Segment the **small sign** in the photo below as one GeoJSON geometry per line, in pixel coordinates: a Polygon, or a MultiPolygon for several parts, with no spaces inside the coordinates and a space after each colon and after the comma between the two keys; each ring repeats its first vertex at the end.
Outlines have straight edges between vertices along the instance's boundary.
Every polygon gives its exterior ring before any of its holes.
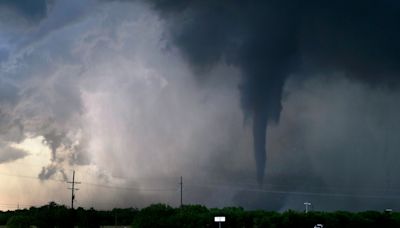
{"type": "Polygon", "coordinates": [[[214,221],[217,222],[225,222],[225,217],[223,216],[216,216],[215,218],[214,216],[214,221]]]}

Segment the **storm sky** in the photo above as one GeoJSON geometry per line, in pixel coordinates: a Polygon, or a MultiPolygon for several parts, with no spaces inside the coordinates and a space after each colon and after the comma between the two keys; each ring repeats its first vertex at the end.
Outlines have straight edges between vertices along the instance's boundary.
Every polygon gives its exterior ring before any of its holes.
{"type": "Polygon", "coordinates": [[[72,170],[76,170],[76,177],[80,182],[76,205],[95,208],[142,207],[157,202],[179,205],[179,177],[184,176],[184,203],[211,206],[241,206],[249,209],[260,208],[272,210],[303,209],[303,202],[310,201],[316,210],[382,210],[386,208],[400,209],[400,184],[397,179],[400,143],[400,92],[399,87],[400,75],[400,5],[395,1],[298,1],[294,0],[276,1],[177,1],[45,0],[0,0],[0,181],[4,183],[0,189],[0,209],[13,209],[17,206],[41,205],[51,201],[69,205],[70,195],[66,181],[72,179],[72,170]]]}

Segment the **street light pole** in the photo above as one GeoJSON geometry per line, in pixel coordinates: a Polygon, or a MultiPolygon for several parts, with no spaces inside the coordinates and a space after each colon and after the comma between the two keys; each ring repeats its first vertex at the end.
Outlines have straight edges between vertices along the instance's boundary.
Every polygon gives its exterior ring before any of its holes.
{"type": "Polygon", "coordinates": [[[311,203],[310,202],[306,202],[304,203],[305,207],[305,213],[308,213],[309,206],[311,206],[311,203]]]}

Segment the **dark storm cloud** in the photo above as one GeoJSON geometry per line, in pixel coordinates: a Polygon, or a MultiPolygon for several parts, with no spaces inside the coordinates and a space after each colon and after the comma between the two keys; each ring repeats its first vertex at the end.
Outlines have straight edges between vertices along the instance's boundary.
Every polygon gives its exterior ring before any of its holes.
{"type": "Polygon", "coordinates": [[[371,84],[391,83],[398,80],[400,53],[399,55],[400,45],[399,41],[400,33],[396,26],[400,20],[400,9],[398,4],[393,1],[362,1],[358,2],[336,1],[332,1],[327,3],[318,3],[307,5],[305,8],[306,13],[303,17],[300,38],[301,49],[301,54],[317,68],[322,71],[326,69],[330,71],[335,70],[340,70],[347,71],[351,76],[371,84]]]}
{"type": "Polygon", "coordinates": [[[1,62],[6,59],[8,58],[9,54],[7,50],[3,48],[0,48],[0,62],[1,62]]]}
{"type": "Polygon", "coordinates": [[[33,0],[35,1],[29,0],[0,0],[0,8],[3,7],[7,8],[16,12],[22,16],[27,18],[28,19],[33,19],[35,20],[40,19],[46,16],[47,5],[47,1],[45,0],[33,0]]]}
{"type": "Polygon", "coordinates": [[[0,102],[3,103],[14,104],[18,99],[18,90],[16,86],[10,83],[4,81],[0,79],[0,102]]]}
{"type": "Polygon", "coordinates": [[[44,137],[43,143],[47,145],[48,145],[51,150],[51,155],[52,153],[51,159],[53,162],[55,161],[57,157],[56,152],[57,154],[57,149],[62,145],[63,141],[65,138],[65,133],[58,133],[54,130],[42,136],[44,137]]]}
{"type": "Polygon", "coordinates": [[[357,77],[368,77],[373,81],[389,80],[394,75],[389,73],[399,71],[400,47],[399,41],[400,33],[396,26],[400,20],[399,12],[400,8],[399,4],[391,0],[381,1],[309,1],[305,2],[292,0],[278,1],[195,1],[170,1],[154,0],[154,9],[161,11],[165,18],[170,20],[170,35],[176,45],[181,48],[182,52],[195,67],[205,67],[214,65],[222,59],[234,64],[254,70],[261,70],[265,68],[276,68],[286,75],[291,72],[298,72],[310,63],[314,64],[310,70],[343,70],[358,73],[357,77]],[[381,80],[377,80],[375,74],[382,75],[381,80]]]}
{"type": "Polygon", "coordinates": [[[38,176],[39,179],[42,180],[47,180],[53,177],[54,177],[55,174],[59,173],[61,176],[63,181],[67,181],[68,179],[68,178],[63,168],[58,167],[56,164],[51,164],[45,167],[42,167],[42,169],[38,176]]]}
{"type": "MultiPolygon", "coordinates": [[[[381,90],[376,87],[396,85],[398,68],[398,34],[396,30],[398,3],[365,1],[360,5],[339,0],[334,2],[300,1],[152,1],[158,15],[148,7],[149,1],[49,0],[48,11],[38,20],[26,23],[30,16],[4,5],[0,6],[7,14],[0,16],[0,139],[11,145],[29,138],[38,139],[51,150],[49,164],[37,171],[41,179],[64,178],[71,168],[84,176],[77,180],[120,185],[125,179],[127,186],[176,187],[180,176],[184,175],[185,189],[184,201],[221,207],[231,203],[249,208],[259,207],[271,209],[301,208],[305,199],[318,205],[317,199],[292,192],[335,194],[338,186],[350,186],[344,194],[362,194],[365,187],[400,188],[395,180],[399,129],[397,103],[399,95],[395,90],[381,90]],[[252,131],[242,124],[243,116],[253,124],[254,146],[257,160],[258,180],[262,180],[266,163],[265,142],[268,149],[268,170],[261,190],[255,182],[253,155],[247,152],[252,148],[252,131]],[[157,183],[131,182],[139,178],[158,178],[157,183]],[[388,147],[384,160],[380,149],[386,139],[388,147]],[[233,187],[215,188],[226,182],[231,183],[233,187]],[[283,192],[266,195],[262,189],[283,192]],[[205,190],[208,181],[216,184],[205,190]],[[393,126],[389,133],[385,133],[386,126],[393,126]],[[237,187],[249,181],[251,185],[237,187]],[[187,69],[187,61],[194,71],[187,69]],[[342,83],[338,75],[345,76],[342,83]],[[91,176],[86,175],[93,168],[91,176]]],[[[170,197],[159,192],[149,195],[146,191],[133,198],[131,192],[124,194],[96,188],[85,196],[86,206],[120,204],[125,206],[144,205],[148,202],[177,202],[175,190],[170,197]]],[[[353,209],[362,201],[346,198],[348,207],[353,209]]],[[[339,202],[326,202],[326,209],[341,209],[339,202]]],[[[62,192],[47,190],[62,197],[62,192]]]]}
{"type": "Polygon", "coordinates": [[[400,20],[399,5],[393,1],[300,1],[293,0],[277,1],[173,1],[153,0],[153,6],[168,22],[169,29],[167,38],[180,49],[183,56],[192,64],[193,68],[200,75],[222,61],[240,67],[243,73],[242,81],[240,87],[242,108],[246,116],[253,119],[254,149],[257,167],[257,177],[260,183],[263,178],[265,166],[265,146],[266,128],[269,122],[279,122],[283,87],[287,78],[291,75],[311,76],[323,73],[342,72],[349,77],[376,86],[391,86],[397,83],[400,65],[400,31],[397,24],[400,20]]]}
{"type": "Polygon", "coordinates": [[[1,148],[0,151],[0,164],[3,163],[11,162],[16,160],[19,159],[23,158],[29,154],[26,151],[14,148],[7,145],[1,142],[0,143],[1,148]]]}

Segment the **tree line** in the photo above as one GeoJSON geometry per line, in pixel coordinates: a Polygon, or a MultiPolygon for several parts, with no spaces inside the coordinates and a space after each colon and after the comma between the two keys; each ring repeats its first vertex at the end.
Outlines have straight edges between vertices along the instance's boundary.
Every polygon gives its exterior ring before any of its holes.
{"type": "Polygon", "coordinates": [[[11,227],[28,227],[32,226],[41,227],[89,227],[114,226],[130,226],[135,228],[172,227],[218,227],[218,224],[214,222],[214,216],[225,216],[226,220],[221,227],[231,227],[235,228],[250,227],[283,228],[312,228],[318,224],[322,224],[324,228],[345,228],[364,227],[368,228],[377,227],[400,227],[400,213],[396,212],[380,212],[376,211],[354,212],[339,211],[333,212],[324,212],[312,211],[307,213],[291,210],[280,213],[279,212],[258,210],[247,211],[240,207],[213,208],[209,208],[199,205],[185,205],[179,208],[174,208],[164,204],[154,204],[142,209],[133,208],[119,209],[115,209],[107,211],[98,211],[91,208],[90,209],[78,208],[73,210],[61,205],[52,202],[47,205],[25,209],[12,211],[0,212],[0,225],[11,227]]]}

